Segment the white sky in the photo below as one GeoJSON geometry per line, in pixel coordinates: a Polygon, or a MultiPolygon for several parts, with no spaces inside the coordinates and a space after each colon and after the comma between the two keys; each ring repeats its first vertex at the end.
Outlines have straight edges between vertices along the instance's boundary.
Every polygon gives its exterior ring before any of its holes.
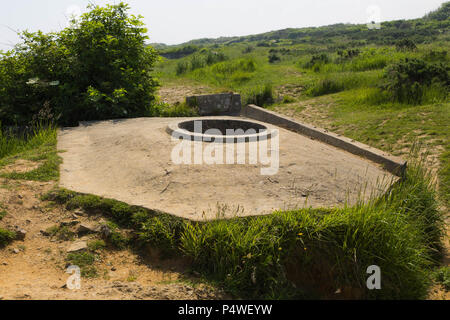
{"type": "MultiPolygon", "coordinates": [[[[222,36],[240,36],[260,33],[292,27],[293,28],[327,25],[337,23],[365,23],[369,21],[383,21],[418,18],[439,7],[446,0],[157,0],[127,0],[133,14],[142,14],[149,30],[150,42],[160,42],[168,44],[176,44],[199,38],[216,38],[222,36]],[[379,8],[379,15],[367,9],[372,6],[379,8]]],[[[121,2],[116,0],[0,0],[0,49],[7,50],[18,41],[16,34],[9,29],[34,31],[41,30],[45,32],[60,30],[66,26],[69,13],[83,11],[89,2],[101,5],[121,2]]]]}

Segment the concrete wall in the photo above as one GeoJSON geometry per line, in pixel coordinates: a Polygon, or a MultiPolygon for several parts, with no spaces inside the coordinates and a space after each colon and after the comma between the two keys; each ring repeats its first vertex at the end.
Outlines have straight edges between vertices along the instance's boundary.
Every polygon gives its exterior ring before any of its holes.
{"type": "Polygon", "coordinates": [[[186,98],[186,103],[192,106],[198,107],[199,114],[202,116],[210,116],[223,115],[238,116],[241,112],[241,97],[239,94],[227,93],[218,94],[195,96],[191,96],[186,98]]]}
{"type": "Polygon", "coordinates": [[[249,105],[243,108],[241,115],[250,118],[275,125],[298,133],[334,146],[377,163],[383,165],[386,170],[397,175],[402,175],[408,163],[399,157],[395,157],[389,154],[356,141],[314,126],[312,126],[300,123],[271,111],[259,107],[254,105],[249,105]]]}

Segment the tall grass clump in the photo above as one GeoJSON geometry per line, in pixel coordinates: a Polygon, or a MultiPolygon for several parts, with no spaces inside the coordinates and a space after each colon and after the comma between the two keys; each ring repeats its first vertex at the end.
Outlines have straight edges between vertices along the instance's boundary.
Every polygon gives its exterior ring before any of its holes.
{"type": "Polygon", "coordinates": [[[16,234],[12,231],[7,230],[0,228],[0,248],[5,246],[12,242],[16,237],[16,234]]]}
{"type": "Polygon", "coordinates": [[[326,75],[322,77],[311,87],[305,92],[311,96],[320,96],[328,94],[335,93],[347,90],[365,87],[372,87],[376,85],[381,77],[381,72],[365,72],[361,73],[335,73],[326,75]]]}
{"type": "Polygon", "coordinates": [[[342,298],[367,299],[421,299],[425,297],[431,281],[431,270],[440,256],[441,242],[443,231],[443,215],[438,211],[433,182],[421,165],[412,164],[399,182],[395,183],[386,194],[365,204],[333,209],[305,209],[290,211],[279,211],[267,216],[224,219],[199,222],[186,221],[172,216],[126,205],[112,200],[60,190],[47,199],[66,204],[67,208],[81,207],[88,212],[102,212],[125,226],[134,228],[137,236],[131,243],[154,246],[164,252],[183,256],[192,262],[192,267],[205,277],[220,284],[229,292],[238,297],[251,298],[337,298],[335,291],[340,290],[342,298]],[[367,290],[367,267],[377,265],[381,268],[382,290],[367,290]]]}
{"type": "Polygon", "coordinates": [[[11,129],[5,129],[3,131],[0,125],[0,159],[12,155],[37,148],[41,146],[56,143],[57,128],[52,125],[41,125],[39,124],[31,128],[27,128],[22,132],[15,132],[11,129]]]}
{"type": "Polygon", "coordinates": [[[196,268],[222,282],[230,291],[243,293],[250,297],[306,297],[332,297],[337,289],[342,289],[346,298],[424,299],[430,281],[429,272],[440,244],[442,233],[442,216],[437,209],[434,192],[429,180],[420,167],[413,167],[406,174],[403,180],[392,188],[385,197],[367,204],[344,209],[324,210],[307,209],[287,212],[279,212],[263,217],[214,221],[206,223],[189,223],[181,236],[181,250],[192,259],[196,268]],[[366,287],[367,266],[378,265],[382,271],[382,290],[369,291],[366,287]]]}
{"type": "Polygon", "coordinates": [[[274,103],[275,99],[274,96],[274,92],[272,84],[268,83],[250,88],[243,92],[243,96],[244,104],[246,105],[253,104],[262,107],[268,106],[274,103]]]}
{"type": "Polygon", "coordinates": [[[396,102],[411,104],[420,104],[428,102],[434,103],[447,100],[450,87],[449,67],[441,63],[430,63],[420,59],[404,59],[397,63],[390,65],[386,70],[384,77],[385,80],[384,89],[392,95],[392,100],[396,102]]]}

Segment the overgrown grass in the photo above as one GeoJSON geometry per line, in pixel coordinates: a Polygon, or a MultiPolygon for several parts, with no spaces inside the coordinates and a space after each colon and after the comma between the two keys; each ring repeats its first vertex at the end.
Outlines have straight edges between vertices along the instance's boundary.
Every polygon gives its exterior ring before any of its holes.
{"type": "Polygon", "coordinates": [[[416,299],[425,298],[431,279],[431,269],[438,259],[443,227],[443,218],[437,207],[434,190],[429,177],[420,166],[410,166],[403,180],[391,188],[386,195],[367,204],[349,208],[324,210],[310,209],[276,213],[266,216],[204,222],[191,222],[165,214],[127,205],[119,202],[90,195],[81,195],[65,190],[55,190],[44,198],[63,204],[69,209],[80,207],[89,212],[101,212],[119,224],[135,230],[136,236],[131,243],[137,246],[148,244],[165,252],[181,254],[190,259],[193,267],[209,279],[224,286],[228,291],[239,297],[256,298],[305,298],[312,297],[331,298],[337,289],[342,289],[345,296],[353,298],[416,299]],[[369,265],[379,265],[382,271],[383,290],[368,291],[364,285],[367,278],[366,270],[369,265]]]}
{"type": "Polygon", "coordinates": [[[94,265],[96,259],[96,255],[90,252],[82,252],[78,253],[69,253],[66,258],[67,262],[71,264],[79,267],[81,272],[81,276],[88,278],[94,278],[98,276],[98,271],[94,265]]]}
{"type": "Polygon", "coordinates": [[[32,133],[27,136],[18,137],[8,134],[0,133],[0,167],[13,163],[18,159],[22,159],[37,162],[42,162],[37,169],[26,172],[17,172],[1,173],[0,176],[11,179],[18,179],[44,181],[57,180],[59,177],[59,165],[61,160],[57,153],[56,147],[57,137],[57,129],[53,126],[44,127],[40,125],[34,129],[32,133]]]}

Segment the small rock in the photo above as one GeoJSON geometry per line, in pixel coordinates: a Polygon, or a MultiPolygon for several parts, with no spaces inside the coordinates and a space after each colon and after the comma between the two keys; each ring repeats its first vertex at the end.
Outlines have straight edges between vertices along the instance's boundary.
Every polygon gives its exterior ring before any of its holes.
{"type": "Polygon", "coordinates": [[[67,250],[67,252],[71,253],[72,252],[77,252],[88,249],[87,248],[87,242],[85,241],[76,241],[78,242],[74,242],[67,250]]]}
{"type": "Polygon", "coordinates": [[[84,210],[78,209],[74,211],[74,214],[79,216],[83,216],[87,214],[83,211],[84,210]]]}
{"type": "Polygon", "coordinates": [[[1,263],[5,266],[7,266],[9,264],[6,262],[1,263]]]}
{"type": "Polygon", "coordinates": [[[112,232],[110,228],[106,225],[102,225],[100,228],[100,232],[103,238],[108,238],[111,234],[112,232]]]}
{"type": "Polygon", "coordinates": [[[16,240],[21,240],[22,242],[25,238],[27,233],[26,231],[22,229],[19,229],[15,231],[16,233],[16,240]]]}
{"type": "Polygon", "coordinates": [[[15,248],[11,251],[16,254],[20,253],[20,250],[16,248],[15,248]]]}
{"type": "Polygon", "coordinates": [[[117,270],[114,266],[113,268],[112,266],[111,271],[116,271],[117,270]]]}
{"type": "Polygon", "coordinates": [[[76,220],[73,220],[69,221],[64,221],[60,222],[60,226],[63,227],[67,227],[74,226],[80,223],[80,222],[76,220]]]}
{"type": "Polygon", "coordinates": [[[93,225],[85,223],[82,223],[78,228],[78,234],[80,235],[92,233],[96,233],[99,232],[99,228],[93,225]]]}
{"type": "Polygon", "coordinates": [[[23,196],[19,194],[17,195],[19,199],[23,199],[23,196]]]}
{"type": "Polygon", "coordinates": [[[43,230],[40,230],[40,233],[44,236],[50,236],[50,235],[47,231],[43,230]]]}

